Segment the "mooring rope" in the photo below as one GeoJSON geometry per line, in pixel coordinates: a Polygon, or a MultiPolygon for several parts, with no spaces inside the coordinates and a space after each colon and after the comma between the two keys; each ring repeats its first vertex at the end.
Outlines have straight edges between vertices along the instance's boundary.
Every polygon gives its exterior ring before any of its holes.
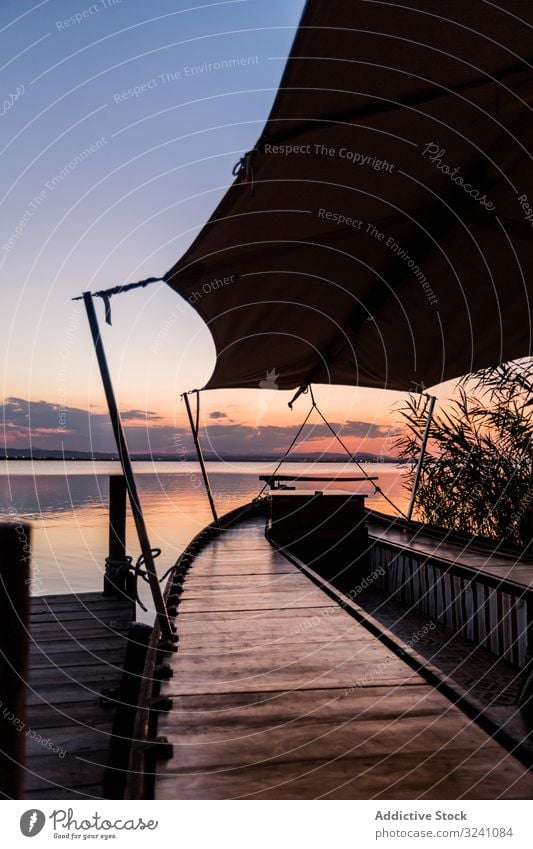
{"type": "MultiPolygon", "coordinates": [[[[109,557],[105,558],[105,572],[112,582],[114,578],[121,578],[130,572],[134,575],[135,581],[134,586],[135,600],[145,613],[148,610],[141,600],[138,593],[138,577],[142,578],[145,582],[149,583],[149,579],[146,570],[142,568],[145,563],[144,557],[141,553],[134,565],[132,556],[126,555],[123,560],[115,560],[109,557]]],[[[161,549],[157,548],[151,549],[154,560],[161,555],[161,549]]]]}

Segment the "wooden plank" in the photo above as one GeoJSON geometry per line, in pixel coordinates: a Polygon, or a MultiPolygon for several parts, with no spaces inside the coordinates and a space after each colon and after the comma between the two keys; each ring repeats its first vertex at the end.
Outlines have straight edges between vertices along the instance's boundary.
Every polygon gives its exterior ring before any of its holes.
{"type": "Polygon", "coordinates": [[[223,595],[215,592],[211,594],[206,593],[199,598],[184,596],[182,602],[180,612],[203,612],[233,610],[241,611],[267,609],[273,610],[303,608],[320,608],[330,606],[330,600],[319,590],[310,584],[309,589],[305,592],[297,594],[291,592],[263,593],[259,592],[237,593],[229,595],[223,595]]]}
{"type": "Polygon", "coordinates": [[[195,558],[195,563],[201,563],[208,560],[217,563],[221,561],[232,561],[237,564],[243,560],[250,562],[281,564],[284,557],[277,550],[266,547],[267,543],[263,533],[256,530],[238,535],[214,538],[208,545],[199,550],[195,558]]]}
{"type": "Polygon", "coordinates": [[[70,603],[72,599],[77,599],[86,603],[93,602],[97,603],[106,598],[101,591],[93,591],[91,592],[69,593],[39,595],[32,598],[32,602],[37,603],[45,600],[50,604],[55,604],[70,603]]]}
{"type": "Polygon", "coordinates": [[[42,787],[56,790],[56,798],[62,798],[63,789],[68,788],[81,787],[85,785],[102,785],[104,772],[108,756],[108,750],[105,748],[86,755],[67,754],[63,759],[54,754],[36,758],[29,758],[25,768],[25,787],[28,792],[35,791],[42,787]]]}
{"type": "Polygon", "coordinates": [[[213,574],[220,577],[231,575],[235,576],[240,575],[273,575],[294,574],[294,567],[286,561],[284,562],[274,562],[266,560],[260,562],[256,561],[252,558],[243,558],[237,562],[235,558],[230,559],[222,557],[218,557],[216,562],[195,560],[190,575],[192,577],[200,577],[209,576],[213,574]]]}
{"type": "Polygon", "coordinates": [[[169,695],[190,694],[208,692],[212,693],[249,691],[306,689],[363,686],[380,682],[398,685],[417,676],[400,659],[385,650],[377,641],[350,643],[295,645],[271,647],[266,652],[255,647],[245,652],[186,654],[179,652],[177,658],[173,661],[174,677],[168,686],[169,695]]]}
{"type": "Polygon", "coordinates": [[[97,664],[106,667],[111,667],[122,670],[124,661],[124,648],[119,648],[94,651],[81,647],[76,651],[60,651],[52,648],[38,652],[34,650],[30,656],[30,666],[32,670],[59,669],[67,671],[72,675],[72,670],[97,664]]]}
{"type": "Polygon", "coordinates": [[[96,622],[105,624],[118,618],[124,615],[123,609],[118,608],[101,611],[92,611],[83,609],[77,610],[75,609],[58,612],[45,610],[41,611],[32,612],[32,622],[36,625],[40,625],[48,623],[59,623],[67,627],[69,622],[76,622],[80,623],[85,622],[96,622]]]}
{"type": "Polygon", "coordinates": [[[75,788],[61,788],[60,792],[51,784],[51,789],[39,787],[38,789],[26,791],[25,796],[26,800],[41,799],[48,799],[55,800],[59,797],[63,800],[79,799],[77,800],[102,799],[102,783],[75,788]]]}
{"type": "Polygon", "coordinates": [[[172,759],[159,765],[155,796],[161,799],[284,798],[497,798],[528,798],[533,790],[533,782],[522,765],[363,627],[298,571],[272,572],[272,564],[283,571],[283,566],[264,538],[262,521],[240,526],[202,551],[187,578],[177,619],[181,650],[169,659],[175,677],[162,685],[162,694],[173,698],[173,711],[160,717],[157,733],[166,735],[175,747],[172,759]]]}
{"type": "Polygon", "coordinates": [[[271,646],[304,643],[327,643],[341,639],[349,641],[375,641],[374,637],[367,631],[355,628],[353,620],[347,620],[337,606],[316,609],[276,610],[246,612],[238,611],[222,614],[181,613],[177,621],[180,634],[180,652],[186,653],[217,650],[222,652],[241,651],[253,646],[267,648],[271,646]]]}
{"type": "Polygon", "coordinates": [[[343,688],[326,688],[283,691],[263,691],[216,694],[182,695],[174,696],[173,710],[164,717],[161,727],[174,734],[179,729],[201,727],[209,742],[223,738],[225,734],[241,724],[250,730],[274,727],[288,723],[324,720],[330,719],[333,725],[360,718],[369,721],[396,718],[409,711],[413,715],[434,715],[442,713],[442,696],[431,686],[418,679],[416,683],[393,688],[385,684],[347,690],[343,688]]]}
{"type": "Polygon", "coordinates": [[[80,621],[76,620],[63,624],[59,621],[54,622],[40,623],[32,624],[31,633],[31,639],[37,642],[43,636],[47,639],[51,639],[58,638],[63,639],[71,634],[80,639],[84,636],[102,636],[106,635],[108,639],[114,636],[124,636],[128,629],[130,623],[125,619],[110,620],[106,623],[95,619],[95,620],[80,621]]]}
{"type": "Polygon", "coordinates": [[[206,594],[213,594],[217,592],[227,594],[257,592],[282,592],[306,593],[309,589],[309,581],[299,572],[276,575],[268,575],[212,576],[198,577],[193,572],[187,577],[185,583],[187,591],[187,599],[194,597],[201,597],[206,594]]]}
{"type": "MultiPolygon", "coordinates": [[[[451,706],[436,705],[433,713],[424,715],[417,711],[413,713],[406,707],[394,717],[389,703],[387,719],[376,710],[373,718],[367,719],[357,711],[357,698],[352,708],[355,716],[351,717],[342,699],[329,701],[325,707],[315,709],[310,716],[288,720],[283,710],[284,703],[292,698],[292,693],[282,693],[276,700],[277,713],[275,721],[258,724],[260,708],[253,706],[233,712],[231,725],[227,717],[220,719],[212,712],[199,723],[197,715],[192,722],[182,713],[180,725],[170,726],[165,717],[161,718],[160,729],[174,745],[174,757],[159,768],[160,775],[216,771],[222,766],[226,770],[279,762],[332,761],[339,758],[388,758],[394,753],[417,753],[429,755],[445,749],[454,749],[464,759],[474,755],[480,760],[482,750],[486,770],[507,754],[496,743],[483,748],[486,738],[485,733],[451,706]]],[[[385,692],[379,701],[394,700],[395,688],[383,688],[385,692]]],[[[403,688],[417,692],[418,687],[403,688]]]]}
{"type": "Polygon", "coordinates": [[[76,725],[89,728],[102,723],[108,723],[111,729],[113,717],[113,711],[103,705],[97,700],[88,700],[77,702],[54,704],[45,701],[37,702],[31,706],[31,714],[28,726],[32,729],[39,729],[47,727],[62,727],[69,728],[76,725]]]}
{"type": "MultiPolygon", "coordinates": [[[[103,687],[110,687],[109,680],[100,680],[95,681],[88,681],[83,684],[68,683],[62,684],[43,684],[28,693],[28,706],[31,706],[51,703],[56,706],[70,705],[75,703],[90,702],[94,705],[98,705],[103,687]]],[[[28,724],[32,726],[31,712],[28,718],[28,724]]]]}
{"type": "Polygon", "coordinates": [[[38,729],[32,729],[32,734],[26,735],[27,743],[26,748],[27,756],[31,758],[37,758],[49,756],[51,747],[58,749],[60,758],[66,757],[66,754],[86,754],[108,748],[110,740],[112,728],[111,722],[107,721],[103,723],[98,723],[89,728],[83,725],[78,724],[59,726],[43,726],[38,729]]]}
{"type": "Polygon", "coordinates": [[[45,597],[33,600],[31,615],[30,664],[28,698],[28,720],[25,732],[28,749],[25,777],[25,798],[101,798],[105,767],[115,711],[102,707],[101,694],[103,687],[116,688],[120,683],[127,646],[127,633],[131,620],[132,602],[98,593],[85,593],[78,596],[68,595],[45,597]]]}
{"type": "Polygon", "coordinates": [[[80,666],[72,666],[62,669],[54,664],[43,668],[35,667],[30,671],[30,683],[32,688],[40,693],[48,686],[60,686],[64,684],[84,684],[102,682],[102,687],[110,686],[110,682],[119,681],[122,674],[122,665],[103,664],[93,663],[92,665],[80,666]]]}
{"type": "Polygon", "coordinates": [[[157,799],[323,799],[429,799],[433,800],[466,799],[529,799],[531,795],[531,782],[524,770],[518,772],[516,760],[506,752],[487,772],[485,759],[464,758],[462,751],[447,748],[433,754],[394,752],[389,757],[361,758],[346,758],[289,763],[268,764],[231,772],[222,768],[216,773],[157,776],[157,799]]]}
{"type": "Polygon", "coordinates": [[[44,617],[48,617],[62,621],[69,621],[73,619],[78,619],[82,620],[91,619],[104,620],[120,618],[127,618],[132,619],[131,612],[122,606],[100,605],[96,605],[90,608],[83,605],[74,604],[70,605],[60,605],[52,607],[42,606],[36,608],[32,608],[31,615],[36,621],[47,621],[44,617]]]}
{"type": "MultiPolygon", "coordinates": [[[[88,637],[82,641],[78,639],[72,634],[69,638],[58,639],[54,638],[50,639],[42,639],[37,642],[30,642],[30,663],[35,658],[42,654],[53,657],[56,654],[60,653],[64,655],[68,653],[74,655],[80,651],[93,652],[98,655],[100,652],[109,650],[110,642],[108,636],[100,636],[88,637]]],[[[125,650],[127,643],[127,634],[125,631],[117,633],[111,645],[116,646],[120,646],[120,651],[125,650]]]]}
{"type": "MultiPolygon", "coordinates": [[[[268,552],[266,552],[262,541],[255,536],[251,545],[245,537],[240,540],[237,536],[233,539],[225,539],[221,538],[213,540],[210,545],[214,554],[221,553],[226,559],[239,559],[244,549],[248,558],[269,559],[276,559],[275,557],[269,558],[268,552]]],[[[204,549],[198,556],[202,557],[206,550],[204,549]]]]}
{"type": "Polygon", "coordinates": [[[72,594],[64,594],[66,595],[53,597],[48,596],[34,597],[30,601],[32,613],[44,608],[61,611],[75,606],[75,607],[91,611],[97,609],[115,608],[119,607],[128,612],[131,607],[132,602],[120,596],[105,596],[101,594],[94,598],[91,593],[88,599],[85,594],[80,595],[72,594]]]}
{"type": "Polygon", "coordinates": [[[513,565],[507,566],[485,566],[481,565],[477,567],[478,571],[491,575],[501,580],[508,579],[516,583],[521,584],[526,588],[533,589],[533,568],[522,565],[513,565]]]}

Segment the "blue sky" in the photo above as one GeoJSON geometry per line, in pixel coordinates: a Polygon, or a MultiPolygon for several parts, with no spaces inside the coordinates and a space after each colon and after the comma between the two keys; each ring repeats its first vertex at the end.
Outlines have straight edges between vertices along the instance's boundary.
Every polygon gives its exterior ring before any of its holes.
{"type": "MultiPolygon", "coordinates": [[[[99,416],[104,410],[102,392],[82,307],[70,299],[86,289],[97,289],[164,273],[186,249],[232,181],[231,170],[242,153],[254,145],[271,107],[303,7],[303,0],[231,0],[222,2],[114,0],[87,2],[3,0],[0,9],[1,70],[3,101],[0,111],[0,264],[2,303],[0,334],[3,410],[10,428],[9,444],[27,444],[32,432],[34,444],[50,447],[68,438],[69,447],[88,448],[86,429],[79,426],[79,410],[99,416]],[[21,403],[28,423],[27,438],[19,429],[21,403]]],[[[214,349],[209,333],[192,308],[161,283],[113,301],[113,328],[105,328],[105,340],[120,402],[125,410],[139,410],[143,433],[149,425],[156,449],[168,446],[168,429],[181,428],[185,420],[179,393],[205,383],[213,368],[214,349]],[[159,418],[141,419],[146,409],[159,418]]],[[[265,394],[243,391],[208,393],[203,405],[206,421],[235,428],[234,448],[238,450],[242,436],[238,426],[261,428],[295,426],[297,413],[289,414],[286,393],[265,394]],[[223,409],[226,421],[209,416],[223,409]]],[[[332,420],[382,425],[398,395],[367,390],[323,388],[320,397],[332,420]]],[[[371,430],[364,450],[379,450],[379,429],[371,430]]]]}

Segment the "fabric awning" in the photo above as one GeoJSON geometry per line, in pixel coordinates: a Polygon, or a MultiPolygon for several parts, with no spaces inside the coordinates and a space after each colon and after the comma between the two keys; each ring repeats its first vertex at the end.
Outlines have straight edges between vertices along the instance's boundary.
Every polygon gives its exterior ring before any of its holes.
{"type": "Polygon", "coordinates": [[[311,382],[416,390],[481,368],[531,354],[530,290],[533,273],[533,125],[531,107],[533,96],[533,5],[526,0],[507,0],[497,5],[484,2],[451,3],[440,0],[403,0],[399,3],[376,0],[313,0],[307,3],[270,117],[254,151],[246,157],[240,174],[188,251],[165,276],[167,283],[194,306],[212,331],[218,357],[208,388],[277,386],[288,390],[311,382]]]}

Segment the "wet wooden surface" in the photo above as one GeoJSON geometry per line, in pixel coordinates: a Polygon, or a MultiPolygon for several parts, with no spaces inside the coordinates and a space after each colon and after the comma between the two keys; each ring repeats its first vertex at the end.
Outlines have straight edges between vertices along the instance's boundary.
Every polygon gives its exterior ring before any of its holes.
{"type": "Polygon", "coordinates": [[[398,547],[406,547],[416,552],[432,556],[449,563],[456,564],[471,570],[477,571],[497,579],[509,581],[521,588],[533,588],[533,560],[515,557],[497,550],[493,552],[470,545],[451,542],[426,534],[422,531],[406,532],[370,519],[367,523],[370,538],[379,539],[398,547]]]}
{"type": "Polygon", "coordinates": [[[26,737],[26,760],[24,772],[24,799],[54,798],[100,798],[115,710],[102,706],[101,697],[103,688],[117,688],[121,680],[132,610],[131,602],[94,592],[75,595],[52,595],[32,599],[30,625],[30,662],[27,701],[27,723],[20,731],[26,737]]]}
{"type": "Polygon", "coordinates": [[[169,660],[175,676],[162,686],[162,694],[173,698],[173,709],[160,717],[158,733],[167,736],[174,746],[172,759],[157,766],[156,797],[162,799],[283,798],[439,798],[529,798],[533,791],[533,780],[522,765],[304,576],[265,540],[262,520],[251,520],[227,531],[201,551],[186,579],[177,621],[180,651],[169,660]]]}

